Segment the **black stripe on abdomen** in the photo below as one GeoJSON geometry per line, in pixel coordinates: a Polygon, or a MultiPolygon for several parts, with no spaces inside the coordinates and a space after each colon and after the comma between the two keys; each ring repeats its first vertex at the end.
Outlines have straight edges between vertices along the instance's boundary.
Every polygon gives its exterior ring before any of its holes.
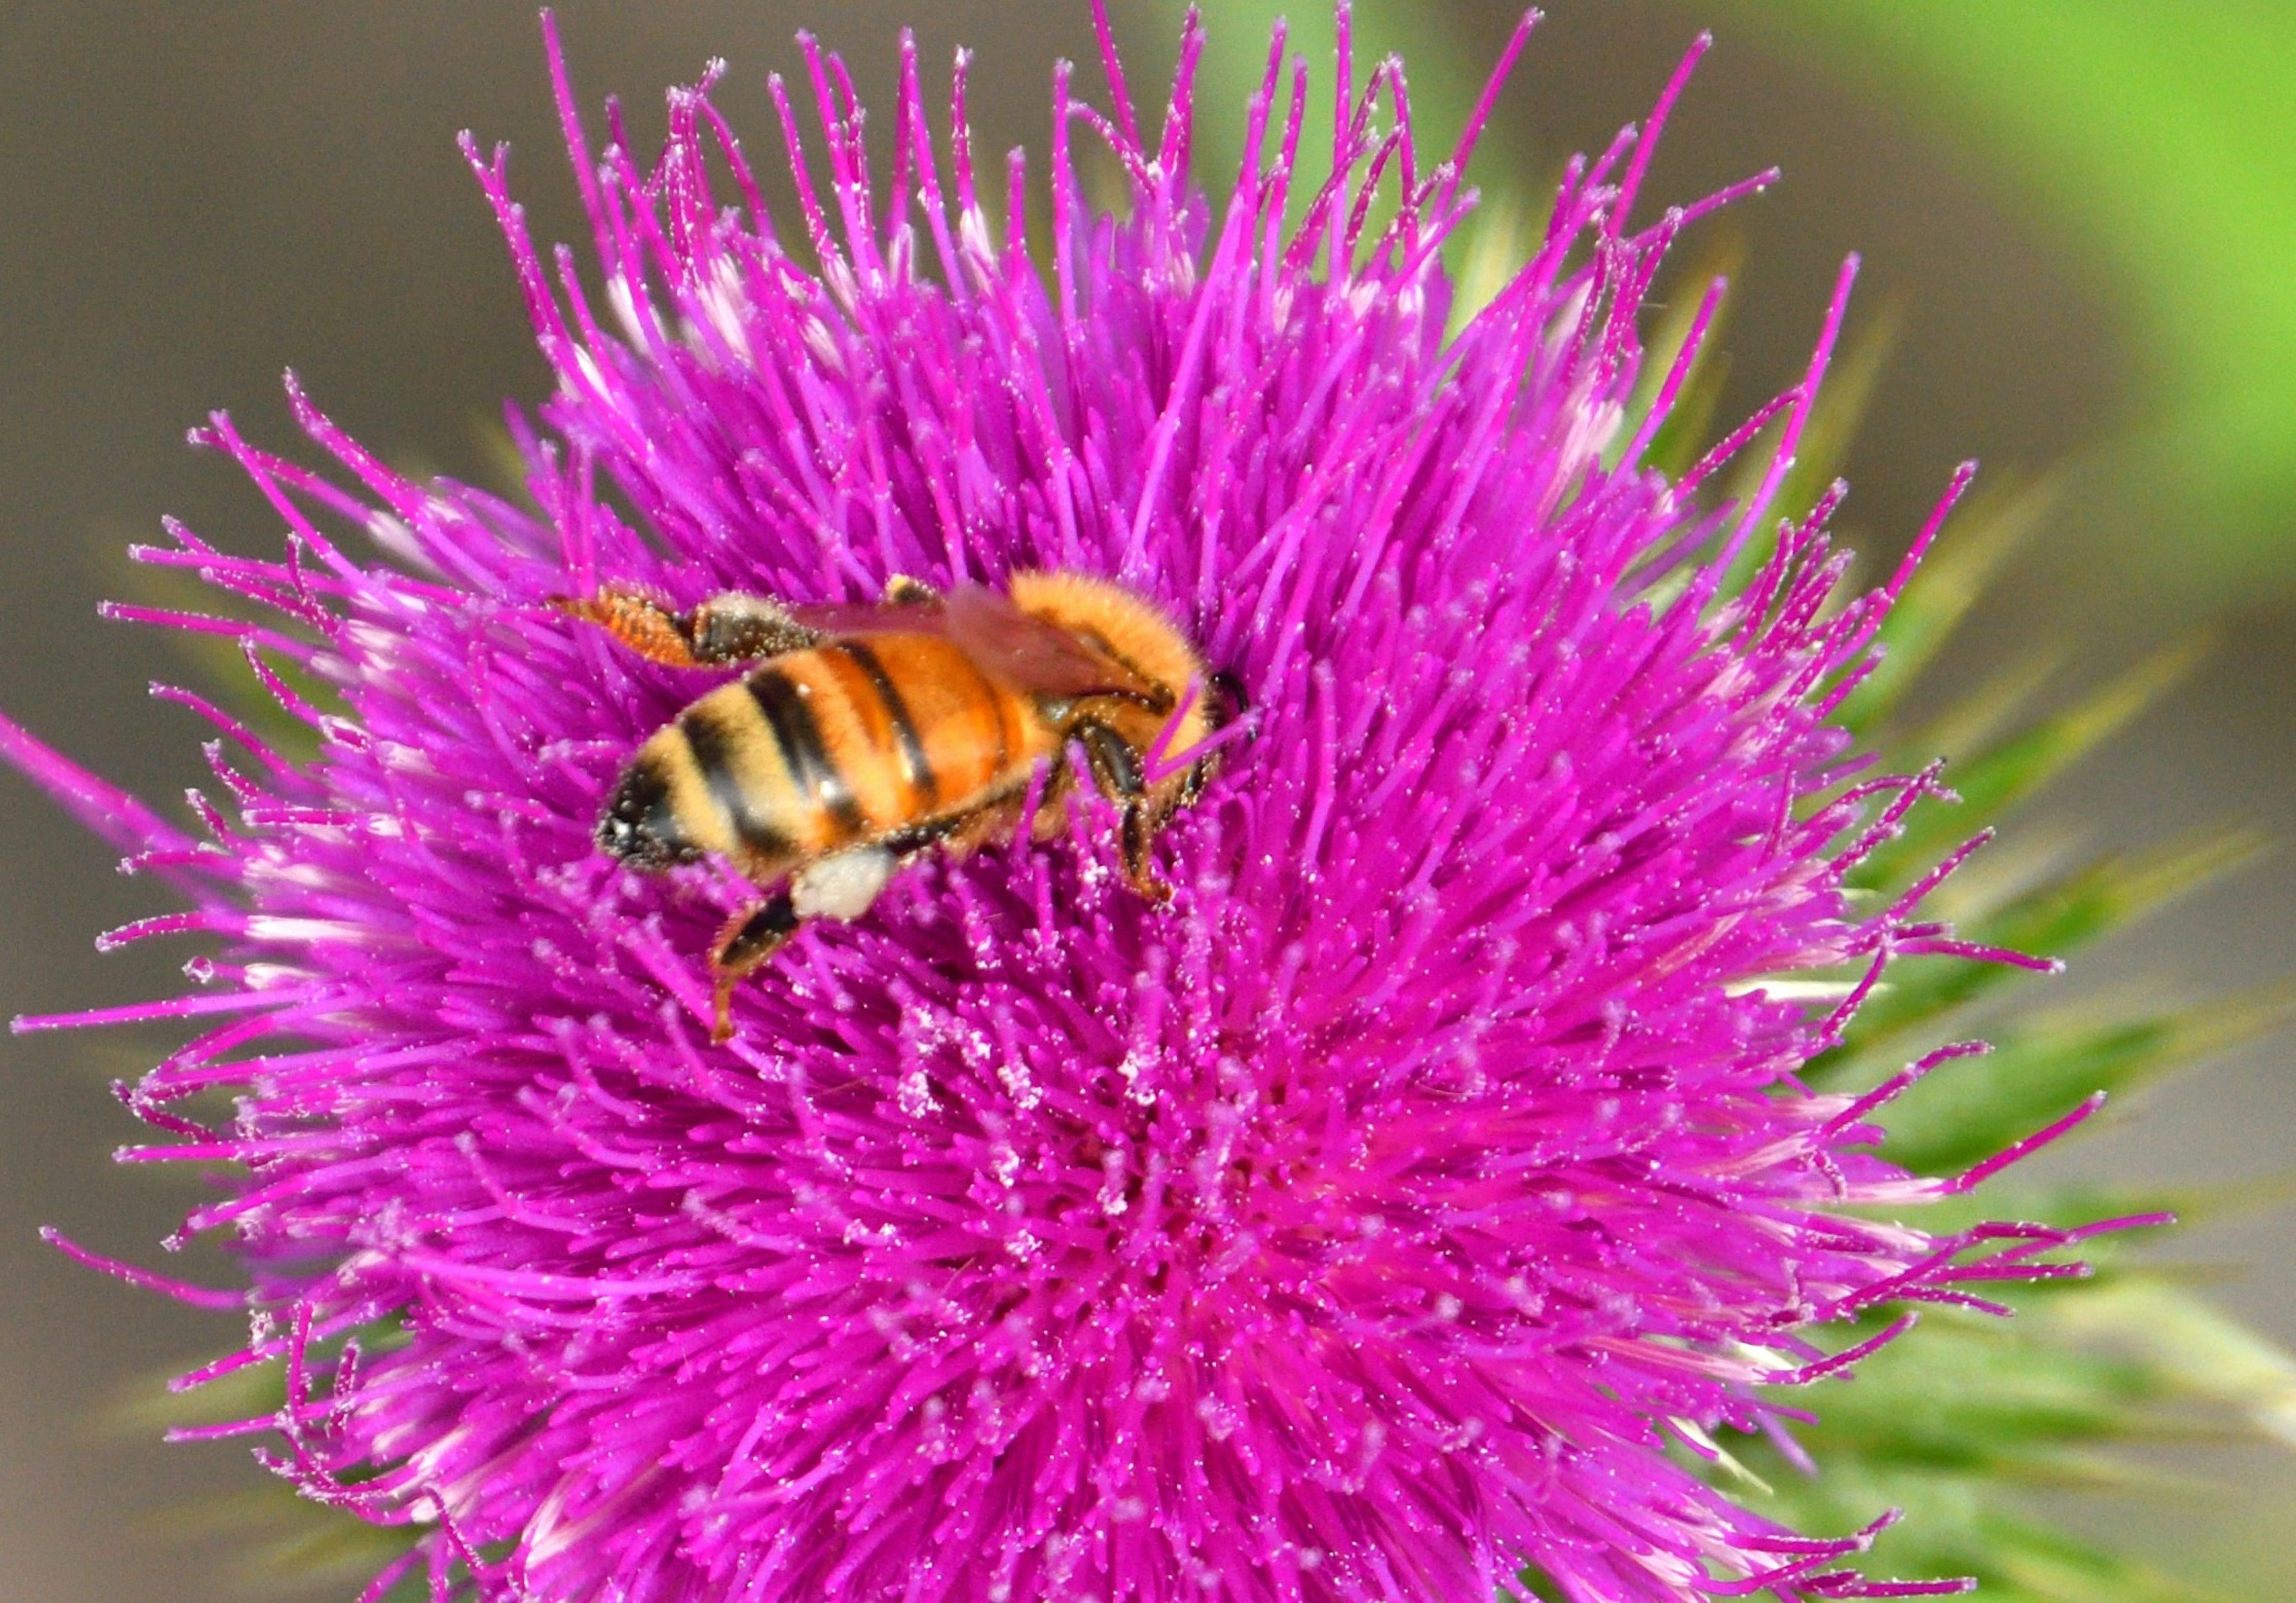
{"type": "Polygon", "coordinates": [[[742,783],[735,766],[734,751],[742,732],[726,728],[718,714],[703,703],[690,707],[679,717],[678,727],[713,802],[728,821],[734,834],[748,850],[766,858],[786,858],[797,855],[798,847],[791,837],[758,813],[755,798],[742,783]]]}
{"type": "Polygon", "coordinates": [[[743,683],[774,733],[785,766],[799,794],[827,812],[845,838],[857,838],[865,830],[862,811],[845,778],[830,759],[818,724],[799,686],[780,669],[767,667],[753,674],[743,683]]]}
{"type": "Polygon", "coordinates": [[[939,802],[939,786],[912,716],[893,681],[873,650],[859,641],[844,641],[834,647],[854,663],[867,678],[882,701],[895,734],[902,757],[905,778],[913,793],[914,810],[928,811],[939,802]]]}

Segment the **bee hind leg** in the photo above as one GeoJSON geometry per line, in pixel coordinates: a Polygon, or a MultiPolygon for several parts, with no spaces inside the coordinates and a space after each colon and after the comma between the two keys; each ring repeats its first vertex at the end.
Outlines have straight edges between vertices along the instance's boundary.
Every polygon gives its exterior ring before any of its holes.
{"type": "Polygon", "coordinates": [[[847,921],[865,915],[898,863],[895,853],[883,845],[852,847],[812,860],[793,872],[786,887],[731,920],[721,932],[710,961],[713,981],[713,1043],[721,1044],[731,1036],[730,998],[741,979],[767,963],[804,924],[819,918],[847,921]]]}
{"type": "Polygon", "coordinates": [[[1120,807],[1120,842],[1125,871],[1135,889],[1152,902],[1161,903],[1171,899],[1172,887],[1157,875],[1150,855],[1154,828],[1137,752],[1112,727],[1092,718],[1076,724],[1070,733],[1084,746],[1088,766],[1097,789],[1120,807]]]}
{"type": "Polygon", "coordinates": [[[651,593],[631,587],[609,585],[588,599],[558,598],[554,603],[561,610],[604,628],[627,647],[651,661],[678,667],[718,667],[784,654],[818,643],[819,633],[798,621],[782,604],[767,597],[737,592],[721,593],[681,614],[651,593]]]}
{"type": "Polygon", "coordinates": [[[735,915],[722,929],[710,959],[713,989],[712,1044],[723,1044],[731,1037],[730,1002],[733,991],[742,979],[768,961],[802,924],[790,890],[783,889],[756,906],[735,915]]]}

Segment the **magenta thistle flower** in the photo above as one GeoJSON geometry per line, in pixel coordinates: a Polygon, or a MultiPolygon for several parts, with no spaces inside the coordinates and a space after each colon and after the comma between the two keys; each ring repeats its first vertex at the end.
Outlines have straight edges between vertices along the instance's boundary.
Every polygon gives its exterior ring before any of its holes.
{"type": "Polygon", "coordinates": [[[1931,783],[1870,776],[1827,715],[1858,677],[1898,582],[1841,606],[1821,504],[1737,592],[1725,577],[1769,518],[1844,309],[1836,299],[1808,375],[1676,483],[1644,463],[1689,353],[1637,412],[1639,299],[1692,209],[1629,224],[1660,122],[1570,170],[1535,256],[1455,338],[1439,248],[1470,206],[1461,179],[1488,95],[1449,159],[1424,161],[1394,62],[1340,87],[1332,181],[1299,193],[1306,77],[1276,40],[1224,209],[1189,184],[1193,21],[1160,135],[1144,133],[1111,52],[1107,114],[1055,78],[1050,271],[1031,266],[1017,154],[1004,217],[985,209],[971,160],[961,57],[946,159],[906,49],[888,195],[873,188],[846,73],[807,45],[832,183],[816,194],[779,83],[806,240],[780,241],[708,86],[673,93],[668,149],[643,168],[620,135],[594,155],[560,70],[560,102],[604,275],[603,306],[529,241],[499,155],[473,164],[504,225],[557,389],[520,435],[536,509],[394,474],[293,397],[351,488],[210,428],[290,526],[283,560],[241,560],[183,531],[146,556],[275,610],[269,624],[118,612],[229,634],[320,751],[295,763],[190,695],[239,747],[190,835],[10,730],[9,753],[191,902],[109,939],[198,930],[221,942],[192,994],[62,1022],[203,1021],[128,1097],[168,1139],[130,1157],[240,1164],[245,1178],[185,1227],[233,1238],[251,1288],[179,1295],[253,1312],[246,1348],[202,1374],[284,1362],[274,1456],[304,1491],[412,1535],[370,1598],[418,1566],[485,1597],[547,1599],[1488,1599],[1529,1565],[1577,1600],[1916,1595],[1960,1583],[1867,1583],[1841,1565],[1871,1539],[1789,1533],[1734,1506],[1669,1452],[1714,1455],[1713,1431],[1788,1429],[1754,1388],[1835,1374],[1910,1321],[1827,1355],[1800,1331],[2030,1269],[2066,1232],[2007,1228],[1940,1238],[1841,1212],[1961,1190],[1879,1162],[1866,1115],[1927,1063],[1860,1101],[1798,1088],[1893,953],[1975,952],[1914,907],[1853,905],[1842,880],[1931,783]],[[1079,806],[1063,838],[909,868],[861,922],[811,928],[736,994],[731,1042],[709,1043],[709,939],[752,891],[719,863],[640,877],[598,851],[592,829],[621,762],[709,681],[647,665],[548,603],[631,582],[687,601],[734,588],[808,601],[873,600],[890,574],[990,582],[1032,565],[1112,576],[1164,606],[1249,699],[1220,779],[1159,841],[1168,908],[1125,884],[1107,807],[1079,806]],[[1119,217],[1086,207],[1066,142],[1081,127],[1112,147],[1132,191],[1119,217]],[[1774,423],[1782,434],[1758,492],[1735,506],[1701,499],[1712,470],[1774,423]],[[210,1087],[238,1088],[238,1116],[211,1130],[173,1109],[210,1087]],[[1854,977],[1818,1006],[1777,976],[1854,977]],[[742,205],[712,195],[709,163],[729,164],[742,205]]]}

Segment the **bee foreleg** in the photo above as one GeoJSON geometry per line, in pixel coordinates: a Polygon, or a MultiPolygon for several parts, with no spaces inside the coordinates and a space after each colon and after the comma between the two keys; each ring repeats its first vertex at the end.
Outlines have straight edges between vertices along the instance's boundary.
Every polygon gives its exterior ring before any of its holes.
{"type": "Polygon", "coordinates": [[[784,889],[758,905],[734,916],[721,931],[711,958],[713,986],[713,1043],[721,1044],[731,1037],[730,1001],[734,988],[744,977],[767,962],[798,929],[801,921],[790,890],[784,889]]]}
{"type": "Polygon", "coordinates": [[[1095,787],[1120,808],[1120,842],[1126,874],[1136,890],[1152,902],[1168,901],[1172,888],[1156,875],[1151,856],[1153,829],[1137,751],[1111,727],[1089,717],[1072,725],[1070,735],[1083,745],[1095,787]]]}
{"type": "Polygon", "coordinates": [[[927,605],[939,601],[941,597],[939,592],[923,582],[906,575],[896,574],[890,577],[885,588],[883,598],[885,604],[892,606],[927,605]]]}
{"type": "Polygon", "coordinates": [[[556,603],[562,610],[597,624],[648,660],[679,667],[709,667],[772,657],[808,648],[820,641],[819,633],[798,622],[777,601],[747,593],[726,593],[711,598],[684,613],[675,612],[658,598],[642,591],[608,586],[588,600],[562,600],[556,603]]]}

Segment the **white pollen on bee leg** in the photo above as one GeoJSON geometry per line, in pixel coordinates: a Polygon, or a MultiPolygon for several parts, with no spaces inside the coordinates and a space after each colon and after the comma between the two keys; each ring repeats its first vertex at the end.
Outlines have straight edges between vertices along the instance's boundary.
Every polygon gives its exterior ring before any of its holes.
{"type": "Polygon", "coordinates": [[[793,910],[800,919],[826,918],[849,921],[865,913],[889,879],[896,863],[891,853],[874,846],[832,854],[807,865],[792,877],[791,889],[793,910]]]}

